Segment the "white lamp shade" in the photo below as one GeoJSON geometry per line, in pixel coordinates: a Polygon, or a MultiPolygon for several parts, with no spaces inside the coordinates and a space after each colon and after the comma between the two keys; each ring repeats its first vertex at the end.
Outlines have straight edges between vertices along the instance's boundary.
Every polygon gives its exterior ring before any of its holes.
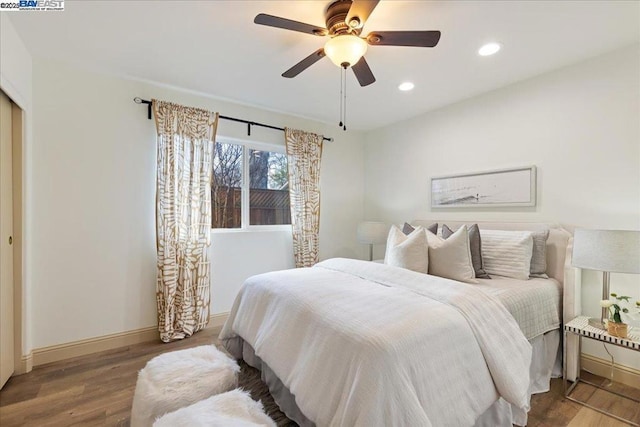
{"type": "Polygon", "coordinates": [[[576,229],[574,235],[572,264],[576,267],[601,271],[640,274],[640,231],[620,230],[604,230],[576,229]]]}
{"type": "Polygon", "coordinates": [[[367,244],[376,244],[385,243],[387,239],[388,232],[388,228],[386,224],[382,222],[361,222],[357,228],[357,238],[360,243],[367,244]]]}
{"type": "Polygon", "coordinates": [[[325,53],[335,65],[341,67],[343,63],[347,63],[349,67],[355,65],[362,57],[366,53],[368,45],[364,39],[354,35],[338,35],[326,42],[324,49],[325,53]]]}

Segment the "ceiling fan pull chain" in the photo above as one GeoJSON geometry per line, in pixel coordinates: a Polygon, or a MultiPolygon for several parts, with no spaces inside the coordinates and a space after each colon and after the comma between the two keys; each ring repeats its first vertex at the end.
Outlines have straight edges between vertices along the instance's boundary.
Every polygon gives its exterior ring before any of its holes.
{"type": "Polygon", "coordinates": [[[346,125],[347,105],[347,86],[346,75],[347,69],[346,65],[343,69],[344,79],[344,92],[343,105],[344,103],[343,111],[344,109],[343,118],[343,131],[346,131],[346,125]]]}
{"type": "Polygon", "coordinates": [[[340,76],[340,116],[339,127],[343,127],[343,120],[342,122],[343,114],[343,71],[341,67],[340,76]]]}

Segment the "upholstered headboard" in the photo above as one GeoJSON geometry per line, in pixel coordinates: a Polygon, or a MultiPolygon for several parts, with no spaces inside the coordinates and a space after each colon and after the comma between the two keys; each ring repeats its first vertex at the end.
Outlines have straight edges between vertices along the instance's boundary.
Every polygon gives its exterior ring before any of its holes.
{"type": "MultiPolygon", "coordinates": [[[[573,239],[573,234],[559,224],[544,223],[494,222],[470,221],[455,221],[431,219],[412,220],[411,225],[428,226],[436,222],[440,225],[445,224],[454,230],[464,224],[477,223],[480,229],[535,231],[549,229],[550,233],[547,242],[547,274],[560,282],[563,286],[563,324],[581,314],[581,279],[580,270],[571,266],[572,259],[573,239]]],[[[577,371],[578,342],[574,337],[569,337],[567,351],[568,371],[570,379],[575,378],[577,371]]]]}

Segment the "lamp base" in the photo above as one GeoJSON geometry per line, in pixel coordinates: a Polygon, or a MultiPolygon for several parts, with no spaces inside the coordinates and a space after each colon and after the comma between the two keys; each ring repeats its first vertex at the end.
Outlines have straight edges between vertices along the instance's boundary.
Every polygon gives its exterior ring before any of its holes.
{"type": "Polygon", "coordinates": [[[605,324],[600,320],[602,319],[594,318],[589,318],[588,322],[589,326],[591,326],[598,329],[607,330],[606,324],[605,324]]]}

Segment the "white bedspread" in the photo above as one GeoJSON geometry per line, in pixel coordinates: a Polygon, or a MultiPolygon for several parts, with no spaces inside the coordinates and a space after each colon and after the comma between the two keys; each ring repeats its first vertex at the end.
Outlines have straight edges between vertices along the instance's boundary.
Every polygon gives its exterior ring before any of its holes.
{"type": "Polygon", "coordinates": [[[242,287],[220,336],[223,342],[240,336],[254,348],[255,352],[275,373],[295,397],[297,405],[307,417],[319,426],[469,426],[500,397],[525,410],[529,409],[529,370],[532,349],[514,319],[499,301],[470,285],[374,263],[333,258],[312,268],[281,271],[251,277],[242,287]]]}

